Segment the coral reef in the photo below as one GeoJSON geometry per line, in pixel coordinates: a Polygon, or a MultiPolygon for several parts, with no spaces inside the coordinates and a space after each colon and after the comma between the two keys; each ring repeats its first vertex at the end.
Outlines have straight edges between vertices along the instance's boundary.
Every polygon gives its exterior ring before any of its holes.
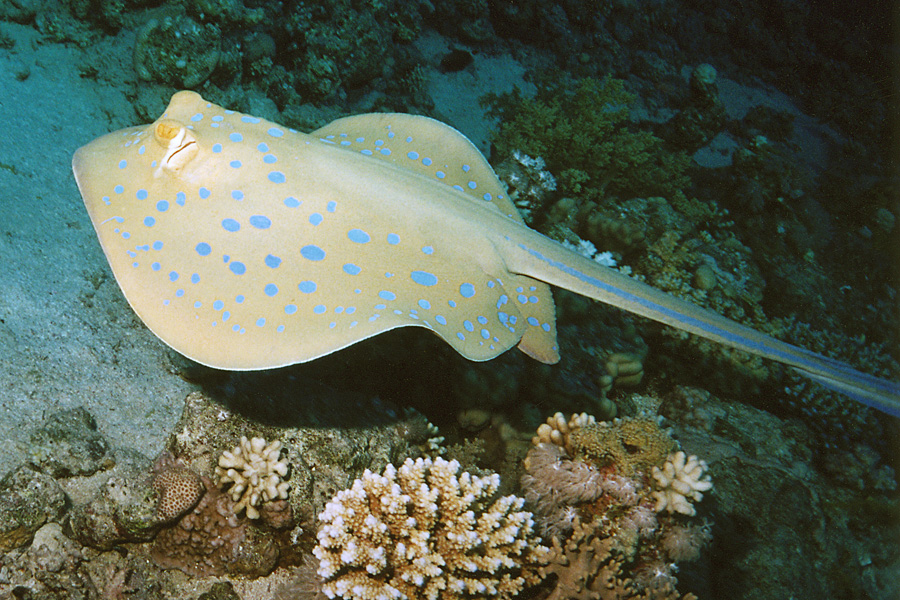
{"type": "Polygon", "coordinates": [[[655,465],[651,472],[654,482],[654,490],[653,495],[656,500],[655,511],[660,512],[665,510],[671,513],[675,512],[691,516],[697,513],[691,501],[700,501],[703,497],[703,492],[712,489],[712,483],[707,473],[708,468],[705,462],[700,460],[695,455],[687,456],[682,450],[670,455],[661,469],[655,465]]]}
{"type": "Polygon", "coordinates": [[[572,432],[582,428],[596,423],[596,418],[583,412],[579,414],[572,414],[568,420],[561,412],[557,412],[538,427],[536,434],[532,439],[534,446],[541,443],[554,444],[563,448],[568,452],[574,453],[569,437],[572,432]]]}
{"type": "Polygon", "coordinates": [[[514,496],[495,497],[500,481],[497,475],[481,477],[459,472],[459,462],[437,459],[408,460],[398,469],[389,464],[381,476],[367,470],[348,490],[339,492],[320,515],[320,527],[314,552],[319,561],[319,575],[326,579],[322,589],[327,596],[348,599],[405,598],[442,599],[480,597],[509,598],[540,579],[536,569],[546,561],[547,550],[533,534],[531,513],[521,510],[523,500],[514,496]]]}
{"type": "Polygon", "coordinates": [[[165,521],[157,512],[159,494],[153,487],[148,475],[149,461],[145,459],[142,463],[132,463],[121,466],[104,478],[88,501],[76,505],[69,511],[69,526],[75,539],[83,545],[103,550],[109,549],[124,542],[149,541],[165,521]]]}
{"type": "MultiPolygon", "coordinates": [[[[659,455],[659,449],[675,447],[675,443],[658,425],[654,418],[618,419],[613,423],[589,423],[571,432],[569,447],[582,458],[568,453],[564,444],[543,442],[537,437],[524,462],[526,472],[520,479],[527,503],[533,509],[539,530],[553,542],[551,562],[543,570],[545,575],[556,574],[549,598],[565,599],[682,598],[675,588],[677,563],[697,560],[702,548],[711,538],[709,525],[688,523],[683,516],[654,510],[655,500],[648,473],[664,465],[666,454],[659,455]],[[636,461],[626,460],[620,455],[623,448],[641,455],[636,461]]],[[[572,422],[588,423],[587,417],[574,415],[568,423],[558,414],[541,427],[545,439],[560,431],[550,425],[567,426],[572,422]]],[[[708,478],[701,475],[689,480],[697,487],[707,489],[708,478]]],[[[687,467],[696,467],[695,461],[687,461],[687,467]]]]}
{"type": "Polygon", "coordinates": [[[534,213],[542,210],[546,202],[556,190],[557,186],[555,177],[547,170],[544,159],[540,157],[532,157],[518,150],[513,150],[509,157],[495,168],[497,175],[506,186],[509,198],[513,201],[526,223],[532,224],[534,213]]]}
{"type": "Polygon", "coordinates": [[[237,515],[237,503],[227,494],[218,490],[212,480],[204,477],[203,481],[206,491],[195,508],[174,525],[160,531],[152,545],[151,556],[157,565],[164,568],[175,568],[198,577],[228,574],[255,577],[266,575],[274,569],[279,556],[279,550],[270,533],[251,526],[250,521],[237,515]]]}
{"type": "Polygon", "coordinates": [[[688,101],[677,114],[660,128],[660,136],[680,149],[692,153],[704,146],[724,128],[727,119],[725,108],[720,99],[716,81],[718,72],[711,64],[703,63],[693,69],[689,78],[690,95],[688,101]]]}
{"type": "Polygon", "coordinates": [[[395,67],[402,53],[394,50],[396,42],[407,42],[414,38],[419,27],[420,16],[416,6],[405,5],[401,10],[391,1],[356,4],[342,0],[331,2],[326,9],[302,4],[294,8],[284,22],[282,36],[291,40],[278,60],[287,69],[292,85],[303,99],[317,101],[335,96],[368,83],[377,77],[388,75],[395,67]]]}
{"type": "Polygon", "coordinates": [[[521,485],[525,492],[525,498],[529,505],[534,508],[541,534],[547,537],[559,538],[570,532],[573,524],[571,506],[581,503],[594,501],[604,493],[603,485],[604,477],[598,470],[585,462],[568,460],[568,456],[563,448],[557,444],[540,442],[529,452],[524,461],[526,472],[521,479],[521,485]]]}
{"type": "Polygon", "coordinates": [[[629,577],[625,558],[620,551],[614,538],[603,534],[601,530],[589,524],[584,524],[576,517],[573,523],[573,533],[563,544],[555,540],[549,565],[541,570],[546,575],[554,574],[557,578],[556,586],[546,600],[698,600],[693,594],[680,595],[674,587],[675,579],[664,567],[659,567],[647,577],[629,577]]]}
{"type": "Polygon", "coordinates": [[[634,101],[634,96],[626,92],[621,79],[582,79],[570,90],[559,84],[541,84],[536,98],[524,98],[519,95],[489,98],[493,109],[503,119],[494,140],[497,155],[501,160],[516,151],[544,159],[550,172],[555,176],[561,195],[578,198],[582,201],[609,201],[643,195],[674,196],[688,182],[684,173],[689,161],[685,155],[664,153],[659,139],[646,132],[631,132],[626,126],[629,105],[634,101]]]}
{"type": "Polygon", "coordinates": [[[263,502],[287,498],[290,484],[282,479],[288,475],[288,463],[280,459],[282,443],[277,440],[267,444],[266,439],[255,437],[249,440],[242,436],[239,446],[230,451],[224,451],[219,458],[215,472],[217,485],[230,484],[229,494],[236,503],[235,510],[239,512],[244,509],[248,518],[253,519],[259,518],[258,506],[263,502]]]}

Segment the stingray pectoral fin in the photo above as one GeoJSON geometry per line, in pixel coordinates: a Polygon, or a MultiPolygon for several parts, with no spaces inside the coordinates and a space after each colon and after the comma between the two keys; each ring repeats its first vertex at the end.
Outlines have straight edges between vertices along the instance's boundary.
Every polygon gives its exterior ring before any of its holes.
{"type": "Polygon", "coordinates": [[[807,377],[867,405],[894,416],[900,416],[900,385],[860,372],[843,363],[789,344],[758,332],[715,313],[674,297],[599,264],[565,248],[553,241],[521,227],[519,237],[506,236],[502,242],[496,242],[509,271],[529,276],[711,340],[789,365],[807,377]]]}

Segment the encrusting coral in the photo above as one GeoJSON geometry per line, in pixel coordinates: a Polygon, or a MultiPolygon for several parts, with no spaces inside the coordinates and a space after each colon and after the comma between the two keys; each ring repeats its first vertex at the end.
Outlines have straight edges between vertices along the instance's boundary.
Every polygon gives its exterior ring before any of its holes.
{"type": "Polygon", "coordinates": [[[572,432],[569,437],[570,451],[574,457],[581,457],[599,464],[612,463],[620,474],[630,477],[639,471],[647,474],[652,466],[660,464],[676,447],[675,443],[660,426],[657,419],[644,416],[591,424],[572,432]]]}
{"type": "Polygon", "coordinates": [[[656,488],[653,495],[656,499],[655,512],[666,510],[670,513],[676,512],[690,516],[696,515],[696,511],[691,501],[698,501],[702,499],[704,492],[712,488],[710,477],[706,472],[707,468],[705,461],[699,460],[695,455],[687,456],[682,450],[669,455],[662,469],[654,466],[651,472],[656,488]]]}
{"type": "Polygon", "coordinates": [[[258,519],[260,514],[257,508],[262,502],[280,499],[287,499],[290,484],[283,480],[288,474],[288,463],[280,459],[282,444],[277,440],[267,444],[265,439],[242,437],[240,444],[231,451],[224,451],[220,457],[215,471],[217,484],[221,485],[232,482],[229,493],[233,501],[237,503],[234,511],[246,510],[246,516],[251,519],[258,519]]]}
{"type": "Polygon", "coordinates": [[[521,510],[524,500],[515,496],[494,497],[501,482],[496,474],[484,477],[461,473],[458,461],[408,459],[398,469],[389,464],[381,475],[366,471],[350,488],[338,493],[319,516],[318,544],[312,552],[319,560],[318,574],[325,579],[322,590],[329,598],[339,597],[348,600],[414,599],[447,600],[480,597],[512,598],[527,586],[537,583],[541,579],[537,569],[546,562],[549,551],[533,533],[532,513],[521,510]]]}

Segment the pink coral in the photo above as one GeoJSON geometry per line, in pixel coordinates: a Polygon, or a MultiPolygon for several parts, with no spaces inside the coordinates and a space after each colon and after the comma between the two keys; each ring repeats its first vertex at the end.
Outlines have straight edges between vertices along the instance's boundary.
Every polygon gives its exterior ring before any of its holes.
{"type": "Polygon", "coordinates": [[[614,498],[617,504],[628,506],[635,506],[640,500],[639,492],[643,487],[641,483],[635,479],[613,474],[609,474],[604,477],[601,484],[602,490],[614,498]]]}
{"type": "Polygon", "coordinates": [[[707,523],[700,525],[675,523],[663,533],[660,545],[670,559],[677,562],[694,560],[699,557],[702,548],[712,537],[710,530],[712,526],[707,523]]]}
{"type": "Polygon", "coordinates": [[[634,528],[643,537],[647,537],[655,533],[659,525],[655,511],[650,507],[645,504],[641,504],[634,507],[625,514],[623,518],[625,524],[634,528]]]}

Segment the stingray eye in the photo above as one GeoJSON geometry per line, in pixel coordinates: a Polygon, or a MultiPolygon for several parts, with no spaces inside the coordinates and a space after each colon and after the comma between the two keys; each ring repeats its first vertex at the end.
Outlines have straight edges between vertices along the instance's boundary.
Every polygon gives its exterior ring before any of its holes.
{"type": "Polygon", "coordinates": [[[176,120],[165,119],[157,123],[154,129],[155,140],[167,149],[166,153],[161,161],[157,174],[163,169],[174,171],[178,171],[185,165],[197,154],[198,146],[192,133],[183,125],[176,120]]]}
{"type": "Polygon", "coordinates": [[[176,121],[167,119],[157,122],[154,132],[156,139],[160,144],[167,147],[170,141],[176,138],[184,129],[183,125],[176,121]]]}

